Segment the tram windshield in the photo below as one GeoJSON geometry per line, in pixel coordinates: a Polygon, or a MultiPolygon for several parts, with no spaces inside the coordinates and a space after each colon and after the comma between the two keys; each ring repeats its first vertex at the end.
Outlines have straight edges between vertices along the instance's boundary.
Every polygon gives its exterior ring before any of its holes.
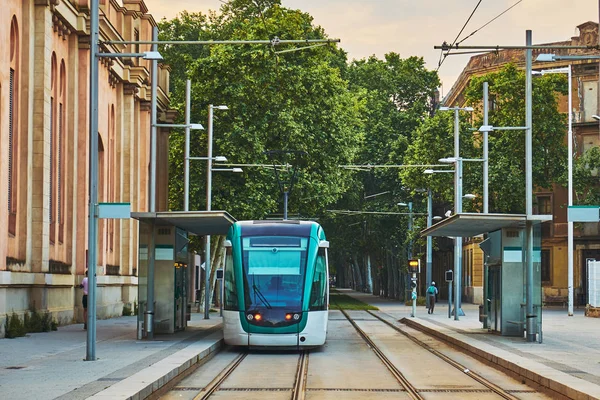
{"type": "Polygon", "coordinates": [[[306,266],[308,237],[278,236],[253,236],[242,238],[243,254],[243,263],[246,309],[261,309],[284,308],[291,311],[301,309],[301,304],[306,266]]]}

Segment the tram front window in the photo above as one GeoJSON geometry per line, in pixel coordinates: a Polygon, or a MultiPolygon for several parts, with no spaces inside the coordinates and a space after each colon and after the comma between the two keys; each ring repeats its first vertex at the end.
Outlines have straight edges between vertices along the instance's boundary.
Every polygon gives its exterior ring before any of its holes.
{"type": "Polygon", "coordinates": [[[288,311],[301,311],[301,305],[305,270],[308,238],[276,236],[254,236],[243,238],[243,263],[245,290],[246,310],[282,309],[288,311]]]}

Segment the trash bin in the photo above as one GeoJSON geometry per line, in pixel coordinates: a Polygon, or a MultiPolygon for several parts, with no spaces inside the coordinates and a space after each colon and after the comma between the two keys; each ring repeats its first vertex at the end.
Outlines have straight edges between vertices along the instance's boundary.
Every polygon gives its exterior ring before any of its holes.
{"type": "Polygon", "coordinates": [[[484,310],[484,305],[479,305],[479,321],[483,323],[484,323],[487,317],[484,310]]]}

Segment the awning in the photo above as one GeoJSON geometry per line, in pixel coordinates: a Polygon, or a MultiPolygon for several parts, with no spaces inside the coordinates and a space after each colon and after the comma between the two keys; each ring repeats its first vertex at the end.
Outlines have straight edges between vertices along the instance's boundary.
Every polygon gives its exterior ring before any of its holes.
{"type": "Polygon", "coordinates": [[[437,236],[460,237],[471,237],[509,227],[520,228],[525,227],[527,220],[531,221],[535,224],[553,220],[553,215],[532,215],[528,216],[523,214],[500,214],[462,213],[454,215],[439,222],[421,231],[421,236],[437,236]]]}
{"type": "Polygon", "coordinates": [[[130,217],[146,223],[154,223],[158,226],[174,226],[187,231],[191,234],[200,236],[207,235],[225,235],[230,227],[237,220],[225,211],[172,211],[170,212],[132,212],[130,217]]]}

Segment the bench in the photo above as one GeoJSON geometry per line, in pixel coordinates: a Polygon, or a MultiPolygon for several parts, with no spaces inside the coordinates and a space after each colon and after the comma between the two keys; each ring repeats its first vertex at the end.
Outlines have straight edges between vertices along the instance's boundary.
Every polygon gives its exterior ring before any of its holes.
{"type": "Polygon", "coordinates": [[[566,296],[545,296],[544,300],[543,301],[544,306],[552,305],[559,305],[563,306],[563,308],[567,306],[568,301],[568,297],[566,296]]]}

